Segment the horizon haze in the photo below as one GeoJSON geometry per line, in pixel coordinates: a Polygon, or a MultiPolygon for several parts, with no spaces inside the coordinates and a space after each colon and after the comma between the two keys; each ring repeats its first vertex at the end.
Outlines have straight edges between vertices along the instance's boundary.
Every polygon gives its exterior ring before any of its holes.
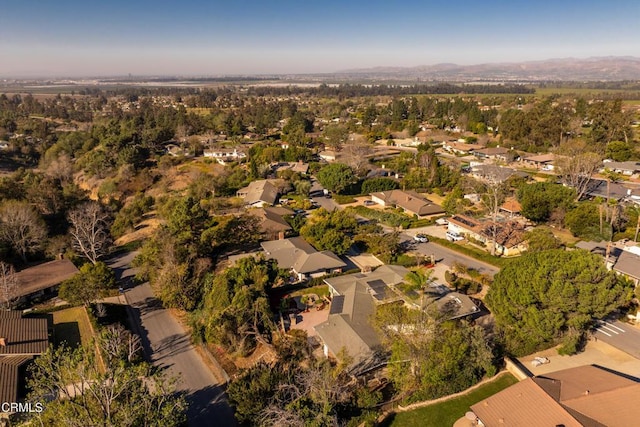
{"type": "Polygon", "coordinates": [[[379,1],[301,3],[289,0],[268,3],[251,0],[232,2],[209,2],[188,0],[179,4],[162,0],[154,2],[144,0],[129,4],[123,0],[94,4],[71,0],[53,2],[9,1],[0,17],[0,54],[5,60],[0,70],[0,77],[33,78],[37,77],[142,76],[158,75],[201,76],[332,73],[347,70],[381,67],[413,67],[447,63],[463,65],[533,61],[554,58],[581,58],[619,56],[640,57],[640,28],[637,24],[640,2],[623,0],[610,4],[592,0],[545,4],[504,1],[473,2],[467,0],[451,3],[407,1],[400,5],[379,1]]]}

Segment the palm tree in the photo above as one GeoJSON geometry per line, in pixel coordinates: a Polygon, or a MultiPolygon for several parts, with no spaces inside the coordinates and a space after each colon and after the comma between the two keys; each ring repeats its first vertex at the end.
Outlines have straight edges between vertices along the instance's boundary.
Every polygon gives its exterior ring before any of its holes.
{"type": "Polygon", "coordinates": [[[406,283],[416,288],[420,289],[421,300],[420,305],[423,310],[424,308],[424,296],[426,291],[426,287],[429,282],[431,282],[432,270],[419,269],[407,273],[404,279],[406,283]]]}

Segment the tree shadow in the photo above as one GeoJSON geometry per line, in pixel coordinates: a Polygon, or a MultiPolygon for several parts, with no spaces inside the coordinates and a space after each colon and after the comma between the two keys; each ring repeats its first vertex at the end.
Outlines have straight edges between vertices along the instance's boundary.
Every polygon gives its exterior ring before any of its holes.
{"type": "Polygon", "coordinates": [[[188,408],[187,412],[188,424],[191,427],[228,426],[232,427],[237,425],[233,410],[229,405],[224,389],[220,386],[210,386],[190,393],[186,397],[188,408]]]}
{"type": "Polygon", "coordinates": [[[155,361],[159,361],[165,358],[169,358],[188,350],[189,350],[191,343],[189,336],[185,334],[175,334],[161,340],[159,344],[155,349],[155,361]]]}

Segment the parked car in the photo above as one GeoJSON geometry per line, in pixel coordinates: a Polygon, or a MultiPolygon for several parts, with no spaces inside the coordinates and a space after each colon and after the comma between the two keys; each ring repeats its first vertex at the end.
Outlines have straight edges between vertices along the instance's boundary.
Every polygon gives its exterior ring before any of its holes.
{"type": "Polygon", "coordinates": [[[447,241],[448,240],[453,242],[455,241],[459,241],[464,239],[465,238],[461,235],[455,232],[451,231],[447,231],[446,234],[447,241]]]}
{"type": "Polygon", "coordinates": [[[535,367],[545,364],[550,363],[550,360],[546,357],[536,357],[532,360],[531,364],[535,367]]]}
{"type": "Polygon", "coordinates": [[[366,200],[363,202],[364,206],[371,206],[377,204],[374,201],[370,200],[366,200]]]}
{"type": "Polygon", "coordinates": [[[428,236],[425,234],[417,234],[414,236],[414,240],[417,242],[421,243],[425,243],[429,242],[428,236]]]}
{"type": "Polygon", "coordinates": [[[449,223],[447,219],[445,218],[439,218],[435,220],[436,225],[447,226],[449,223]]]}

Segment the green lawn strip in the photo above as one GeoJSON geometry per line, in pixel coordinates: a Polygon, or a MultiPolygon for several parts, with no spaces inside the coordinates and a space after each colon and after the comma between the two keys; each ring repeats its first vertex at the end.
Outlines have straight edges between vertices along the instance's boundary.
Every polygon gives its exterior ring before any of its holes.
{"type": "Polygon", "coordinates": [[[91,342],[92,333],[87,314],[84,307],[73,307],[51,313],[53,317],[54,339],[55,345],[59,345],[66,341],[66,345],[74,347],[80,345],[85,345],[91,342]]]}
{"type": "Polygon", "coordinates": [[[413,426],[426,427],[432,426],[436,427],[445,426],[451,426],[469,410],[471,406],[492,395],[518,382],[517,379],[510,374],[503,374],[501,377],[490,383],[483,385],[467,394],[438,403],[409,411],[396,413],[390,423],[385,425],[396,427],[409,427],[413,426]]]}
{"type": "Polygon", "coordinates": [[[493,256],[481,250],[454,243],[444,239],[429,235],[430,241],[475,259],[495,266],[501,268],[505,267],[511,260],[510,258],[501,258],[493,256]]]}
{"type": "Polygon", "coordinates": [[[289,297],[293,297],[305,295],[310,294],[317,294],[321,299],[324,295],[328,297],[330,293],[327,285],[318,285],[320,286],[315,286],[298,290],[293,292],[289,294],[289,297]]]}

